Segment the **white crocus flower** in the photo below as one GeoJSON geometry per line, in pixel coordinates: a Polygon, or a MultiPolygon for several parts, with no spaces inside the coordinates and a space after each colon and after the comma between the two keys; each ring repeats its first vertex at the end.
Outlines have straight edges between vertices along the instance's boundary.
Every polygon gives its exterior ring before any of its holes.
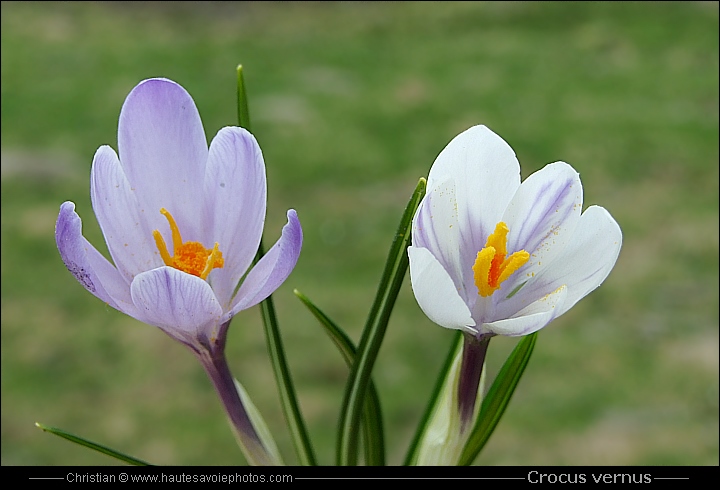
{"type": "Polygon", "coordinates": [[[436,159],[429,174],[427,192],[413,219],[412,246],[408,248],[412,287],[420,307],[432,321],[443,327],[460,330],[479,337],[484,334],[520,336],[537,331],[562,314],[603,282],[615,264],[621,247],[622,235],[618,224],[604,208],[592,205],[581,214],[583,195],[579,174],[565,162],[551,163],[521,183],[519,164],[512,149],[504,140],[484,126],[475,126],[455,137],[436,159]]]}
{"type": "Polygon", "coordinates": [[[521,183],[519,164],[512,147],[485,126],[475,126],[455,137],[435,160],[428,177],[427,192],[413,219],[412,246],[408,249],[412,287],[420,307],[432,321],[445,328],[461,330],[465,333],[462,365],[457,393],[464,435],[472,417],[478,384],[489,339],[494,335],[521,336],[537,331],[564,313],[603,282],[615,264],[621,247],[622,235],[618,224],[604,208],[592,205],[582,212],[583,194],[579,174],[565,162],[551,163],[521,183]]]}

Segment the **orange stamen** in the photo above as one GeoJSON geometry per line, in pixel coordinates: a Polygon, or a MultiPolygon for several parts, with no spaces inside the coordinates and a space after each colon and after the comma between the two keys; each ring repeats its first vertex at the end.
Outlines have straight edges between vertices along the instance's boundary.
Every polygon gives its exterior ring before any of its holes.
{"type": "Polygon", "coordinates": [[[478,252],[476,260],[472,268],[479,296],[487,297],[500,288],[502,283],[527,262],[530,256],[525,250],[516,251],[507,258],[507,236],[510,230],[504,222],[499,222],[496,226],[495,230],[488,238],[485,247],[478,252]]]}
{"type": "Polygon", "coordinates": [[[153,231],[153,236],[162,259],[165,264],[172,267],[205,280],[214,268],[222,268],[225,264],[217,241],[212,249],[205,248],[201,243],[192,241],[183,243],[179,229],[173,217],[165,208],[161,208],[160,213],[164,215],[169,222],[173,243],[173,256],[169,253],[165,242],[158,229],[153,231]]]}

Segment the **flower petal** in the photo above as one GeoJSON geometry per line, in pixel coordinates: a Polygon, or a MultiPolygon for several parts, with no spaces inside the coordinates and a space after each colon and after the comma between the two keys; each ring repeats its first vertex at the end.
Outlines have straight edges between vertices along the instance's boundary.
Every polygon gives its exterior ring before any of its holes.
{"type": "Polygon", "coordinates": [[[443,182],[449,177],[455,182],[457,201],[460,205],[458,211],[458,217],[462,239],[461,260],[462,264],[472,266],[478,251],[483,247],[488,236],[493,232],[495,227],[520,184],[520,166],[513,150],[502,138],[484,126],[475,126],[455,137],[438,156],[431,169],[428,179],[428,190],[434,188],[436,184],[443,182]]]}
{"type": "Polygon", "coordinates": [[[207,142],[199,114],[192,98],[179,84],[166,79],[150,79],[142,82],[134,88],[128,96],[121,110],[118,129],[118,142],[120,161],[128,181],[138,197],[138,201],[151,230],[167,224],[159,211],[164,207],[173,215],[185,240],[201,241],[203,210],[202,202],[203,183],[208,153],[207,142]]]}
{"type": "Polygon", "coordinates": [[[565,284],[568,290],[567,297],[559,311],[558,316],[566,312],[581,299],[599,286],[607,277],[617,261],[622,243],[622,233],[618,224],[604,208],[597,206],[590,206],[582,215],[570,241],[561,254],[537,276],[520,290],[517,295],[537,296],[565,284]]]}
{"type": "Polygon", "coordinates": [[[131,189],[115,151],[108,146],[102,146],[96,151],[91,171],[91,197],[94,211],[112,258],[118,269],[123,275],[129,285],[135,275],[163,265],[152,237],[152,231],[147,226],[146,220],[141,216],[135,192],[131,189]]]}
{"type": "Polygon", "coordinates": [[[261,302],[271,294],[285,281],[296,265],[301,250],[303,236],[301,227],[295,210],[291,209],[287,214],[288,222],[283,228],[281,237],[274,245],[250,271],[239,290],[234,300],[234,304],[231,311],[225,315],[224,322],[240,311],[251,307],[261,302]]]}
{"type": "Polygon", "coordinates": [[[120,273],[82,235],[82,221],[75,211],[75,204],[69,201],[62,204],[57,221],[55,235],[57,246],[64,264],[77,280],[91,293],[112,307],[129,315],[137,318],[137,312],[131,300],[129,286],[120,273]]]}
{"type": "MultiPolygon", "coordinates": [[[[221,305],[228,311],[232,296],[239,281],[250,266],[258,248],[262,234],[266,211],[267,188],[264,162],[261,150],[253,136],[243,128],[227,127],[220,130],[212,142],[205,175],[205,201],[208,207],[207,216],[207,232],[212,242],[218,242],[224,258],[224,267],[213,271],[210,276],[209,280],[221,305]]],[[[207,242],[205,246],[210,247],[215,243],[207,242]]]]}
{"type": "MultiPolygon", "coordinates": [[[[465,286],[468,274],[472,278],[472,269],[468,267],[464,270],[460,255],[460,229],[458,221],[458,207],[456,197],[454,181],[450,178],[437,184],[428,191],[418,208],[413,220],[412,235],[412,242],[413,246],[429,250],[432,255],[440,264],[452,280],[456,289],[467,304],[468,296],[465,286]]],[[[472,290],[470,294],[477,295],[476,290],[472,290]]]]}
{"type": "Polygon", "coordinates": [[[461,297],[449,274],[428,249],[414,246],[408,247],[409,262],[411,282],[414,294],[419,305],[428,318],[437,324],[446,328],[455,329],[474,334],[478,333],[474,327],[476,324],[472,317],[469,309],[461,297]]]}
{"type": "Polygon", "coordinates": [[[538,300],[519,312],[512,318],[499,320],[494,322],[482,324],[482,332],[492,332],[500,335],[509,336],[523,336],[534,332],[544,327],[561,314],[561,310],[566,299],[568,291],[565,286],[561,286],[560,288],[538,300]]]}
{"type": "Polygon", "coordinates": [[[171,267],[164,266],[137,275],[131,284],[130,289],[133,301],[143,317],[143,321],[159,327],[174,338],[189,345],[198,345],[198,340],[208,340],[215,333],[213,329],[219,326],[222,310],[209,284],[204,280],[171,267]]]}
{"type": "Polygon", "coordinates": [[[578,173],[569,165],[563,162],[557,162],[546,166],[523,181],[502,217],[510,229],[508,236],[508,253],[523,249],[531,255],[529,261],[509,278],[502,286],[502,292],[497,294],[499,298],[503,297],[544,268],[564,250],[565,246],[572,237],[582,209],[583,192],[578,173]]]}

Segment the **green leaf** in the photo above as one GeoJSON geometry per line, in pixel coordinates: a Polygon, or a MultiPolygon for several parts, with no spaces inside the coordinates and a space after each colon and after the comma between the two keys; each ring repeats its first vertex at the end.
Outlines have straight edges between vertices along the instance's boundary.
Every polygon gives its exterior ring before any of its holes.
{"type": "MultiPolygon", "coordinates": [[[[378,395],[372,378],[368,385],[368,391],[362,416],[365,454],[365,464],[369,466],[385,466],[384,435],[382,420],[382,415],[378,395]]],[[[323,312],[299,291],[295,288],[294,293],[305,305],[325,329],[331,339],[338,348],[349,368],[351,368],[356,357],[356,348],[349,336],[323,312]]]]}
{"type": "Polygon", "coordinates": [[[244,78],[242,65],[237,65],[237,71],[238,115],[239,126],[251,132],[248,101],[244,78]]]}
{"type": "MultiPolygon", "coordinates": [[[[281,403],[289,427],[300,465],[313,466],[317,465],[311,442],[298,404],[293,382],[291,377],[284,352],[273,301],[271,295],[260,304],[270,358],[278,387],[281,403]]],[[[261,247],[256,258],[256,262],[265,254],[261,247]]]]}
{"type": "Polygon", "coordinates": [[[408,266],[407,248],[411,238],[412,219],[426,189],[426,179],[421,178],[407,205],[394,238],[376,296],[363,331],[356,359],[347,382],[341,413],[337,446],[337,465],[355,465],[357,461],[357,446],[360,417],[370,376],[382,342],[388,322],[408,266]]]}
{"type": "Polygon", "coordinates": [[[528,363],[535,345],[537,336],[537,332],[522,338],[518,343],[504,364],[493,383],[483,401],[477,421],[460,458],[459,465],[470,465],[481,451],[499,422],[521,378],[528,363]]]}
{"type": "MultiPolygon", "coordinates": [[[[287,422],[300,464],[313,466],[317,464],[306,426],[302,417],[284,352],[272,296],[270,296],[260,304],[262,318],[271,362],[278,387],[282,407],[287,422]]],[[[242,65],[237,66],[238,113],[239,125],[251,132],[247,97],[242,65]]],[[[255,265],[265,253],[262,238],[254,261],[255,265]]]]}
{"type": "MultiPolygon", "coordinates": [[[[233,379],[238,394],[250,420],[264,448],[271,459],[271,464],[279,466],[284,464],[281,457],[274,439],[263,417],[252,401],[244,388],[237,379],[233,379]]],[[[251,463],[251,457],[245,456],[251,463]]],[[[252,461],[253,466],[259,463],[252,461]]]]}
{"type": "Polygon", "coordinates": [[[131,465],[142,466],[150,466],[151,464],[136,458],[124,454],[100,444],[89,441],[83,438],[69,433],[61,429],[47,426],[36,422],[35,425],[43,431],[51,433],[75,443],[81,445],[112,457],[131,465]]]}
{"type": "Polygon", "coordinates": [[[447,383],[455,359],[458,353],[461,352],[463,341],[462,333],[457,331],[445,361],[439,375],[425,411],[418,426],[405,458],[404,465],[414,465],[416,461],[418,446],[424,435],[432,415],[436,410],[442,392],[447,383]]]}

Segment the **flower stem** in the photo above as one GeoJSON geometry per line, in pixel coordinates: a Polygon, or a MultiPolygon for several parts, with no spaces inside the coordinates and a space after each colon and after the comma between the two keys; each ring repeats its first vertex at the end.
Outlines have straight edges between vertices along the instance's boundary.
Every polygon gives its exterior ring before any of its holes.
{"type": "Polygon", "coordinates": [[[235,381],[231,373],[224,353],[225,335],[220,335],[209,349],[194,350],[213,384],[226,412],[231,426],[241,448],[249,464],[259,466],[275,465],[276,462],[262,442],[251,420],[236,388],[235,381]]]}
{"type": "Polygon", "coordinates": [[[465,334],[459,380],[458,381],[458,409],[460,413],[461,421],[461,433],[464,433],[469,424],[472,420],[474,412],[478,389],[486,354],[491,335],[483,335],[478,338],[469,334],[465,334]]]}

